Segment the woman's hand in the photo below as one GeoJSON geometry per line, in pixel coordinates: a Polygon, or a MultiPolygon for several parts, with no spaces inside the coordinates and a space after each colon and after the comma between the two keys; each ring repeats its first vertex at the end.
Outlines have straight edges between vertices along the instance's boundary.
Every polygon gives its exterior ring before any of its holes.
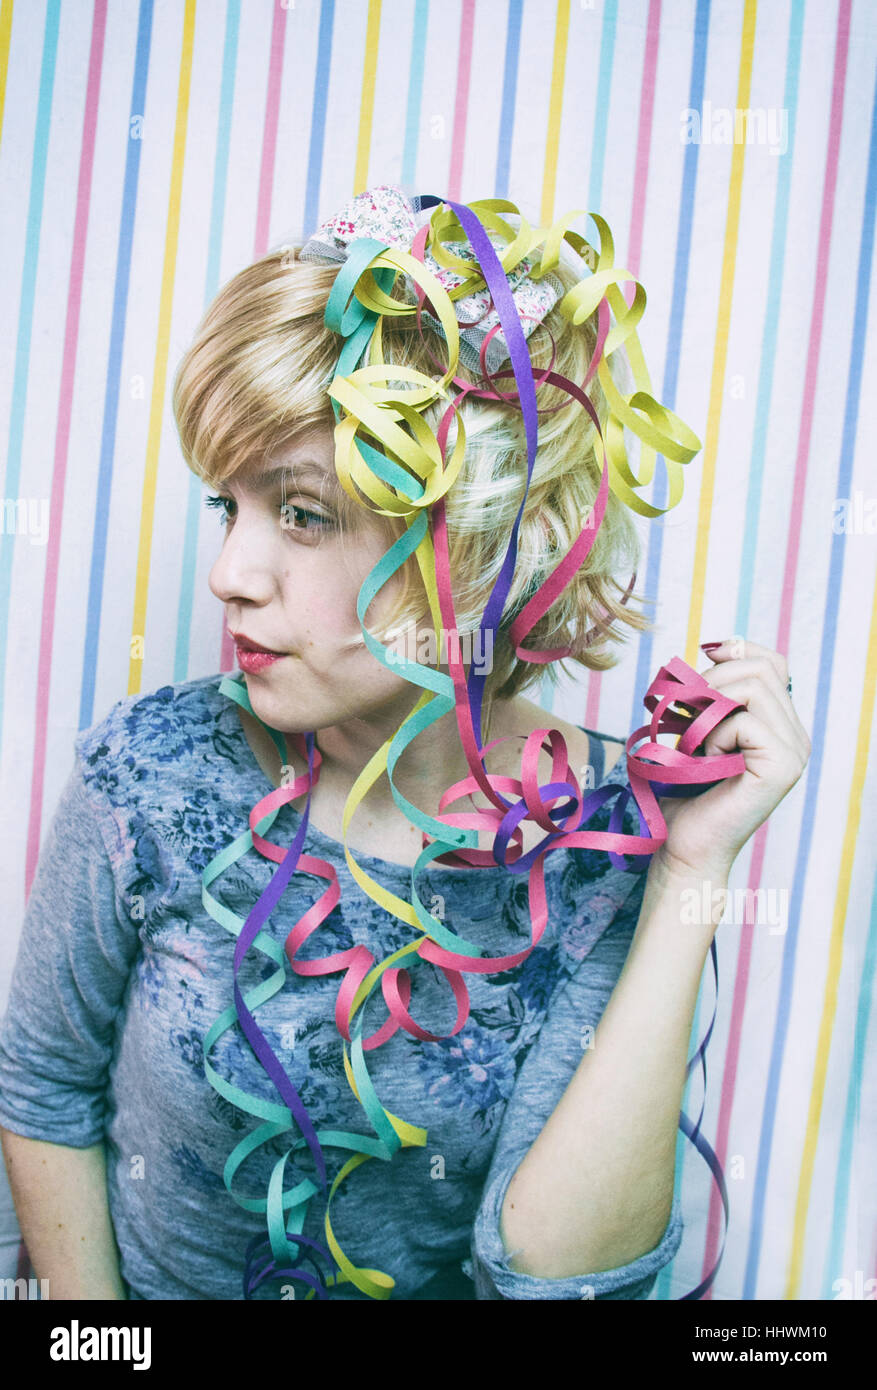
{"type": "Polygon", "coordinates": [[[674,875],[724,880],[741,848],[797,782],[811,754],[811,744],[787,693],[788,669],[784,655],[747,640],[732,637],[708,654],[716,664],[702,675],[710,686],[747,707],[724,718],[703,742],[706,756],[742,752],[747,771],[726,779],[698,795],[687,798],[659,797],[659,805],[668,827],[667,839],[652,858],[674,875]]]}

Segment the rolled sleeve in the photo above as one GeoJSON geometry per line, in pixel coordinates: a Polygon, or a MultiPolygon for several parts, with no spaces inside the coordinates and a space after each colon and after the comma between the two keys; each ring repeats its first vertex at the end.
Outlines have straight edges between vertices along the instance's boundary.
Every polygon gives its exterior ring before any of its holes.
{"type": "Polygon", "coordinates": [[[0,1029],[0,1126],[22,1136],[84,1149],[104,1138],[106,1091],[120,1007],[139,940],[135,924],[125,916],[95,808],[90,799],[77,758],[59,801],[45,839],[24,916],[7,1007],[0,1029]]]}
{"type": "Polygon", "coordinates": [[[683,1227],[680,1203],[674,1200],[666,1230],[656,1247],[624,1266],[562,1278],[543,1278],[511,1269],[509,1262],[517,1252],[506,1250],[500,1231],[502,1205],[511,1179],[564,1093],[583,1056],[580,1041],[584,1024],[596,1027],[622,970],[639,917],[645,886],[645,875],[631,875],[633,882],[621,908],[571,978],[553,1000],[539,1036],[521,1068],[505,1114],[473,1228],[471,1244],[471,1263],[477,1299],[536,1299],[559,1300],[608,1299],[647,1299],[659,1272],[674,1257],[682,1241],[683,1227]]]}
{"type": "Polygon", "coordinates": [[[656,1247],[630,1263],[608,1270],[560,1278],[542,1278],[512,1270],[508,1264],[515,1252],[506,1251],[499,1233],[500,1215],[506,1192],[517,1165],[513,1163],[493,1181],[485,1192],[473,1231],[472,1270],[478,1299],[536,1299],[559,1300],[612,1299],[647,1299],[661,1270],[676,1255],[682,1240],[683,1226],[680,1203],[674,1199],[670,1219],[662,1239],[656,1247]]]}

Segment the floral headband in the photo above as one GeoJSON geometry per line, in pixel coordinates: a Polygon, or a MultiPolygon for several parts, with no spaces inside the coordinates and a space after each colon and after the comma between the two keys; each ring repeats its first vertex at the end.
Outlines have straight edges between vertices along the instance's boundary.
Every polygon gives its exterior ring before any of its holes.
{"type": "MultiPolygon", "coordinates": [[[[409,199],[398,185],[381,185],[357,196],[318,229],[299,252],[299,259],[307,261],[346,261],[351,242],[367,237],[410,252],[424,220],[420,197],[409,199]]],[[[478,371],[480,347],[493,328],[498,331],[487,347],[487,366],[494,372],[509,358],[509,349],[501,330],[499,317],[486,287],[456,298],[454,292],[480,276],[477,259],[467,237],[426,248],[422,261],[454,300],[456,318],[461,328],[460,358],[471,371],[478,371]],[[452,268],[454,259],[466,262],[465,270],[452,268]]],[[[533,262],[525,256],[510,270],[507,277],[524,335],[528,337],[564,293],[562,284],[549,275],[541,281],[532,279],[533,262]]],[[[424,316],[433,328],[440,330],[439,321],[427,312],[424,316]]],[[[501,246],[499,236],[490,239],[501,246]]]]}
{"type": "MultiPolygon", "coordinates": [[[[605,514],[609,491],[641,515],[655,517],[676,505],[682,496],[682,469],[701,445],[681,419],[655,401],[636,333],[646,294],[636,280],[629,305],[618,286],[634,277],[614,267],[611,231],[595,213],[599,251],[571,228],[573,212],[546,229],[531,227],[512,202],[494,199],[465,205],[384,185],[359,195],[308,240],[299,258],[339,264],[324,319],[341,340],[336,372],[328,390],[335,414],[335,463],[340,483],[359,504],[406,521],[406,530],[364,580],[356,605],[363,639],[378,661],[424,691],[408,717],[366,766],[352,787],[342,818],[344,852],[351,874],[371,900],[412,929],[411,941],[379,962],[363,944],[328,956],[298,955],[342,896],[334,866],[304,852],[312,793],[321,765],[314,732],[294,736],[308,773],[262,798],[250,812],[248,830],[206,865],[202,897],[210,916],[235,936],[233,1001],[203,1038],[207,1080],[226,1100],[263,1121],[230,1154],[223,1176],[229,1195],[244,1208],[265,1213],[268,1233],[245,1252],[244,1298],[266,1280],[295,1280],[321,1300],[346,1281],[374,1300],[391,1297],[392,1275],[352,1263],[336,1240],[329,1215],[335,1191],[360,1164],[427,1143],[427,1131],[390,1113],[379,1100],[365,1057],[401,1028],[424,1043],[441,1041],[410,1015],[411,969],[439,971],[458,1006],[452,1037],[465,1027],[470,1009],[465,974],[509,971],[527,959],[547,928],[544,856],[564,846],[601,850],[617,869],[643,871],[668,832],[656,796],[687,795],[746,769],[741,755],[696,756],[695,751],[719,721],[741,705],[720,693],[677,657],[660,670],[644,698],[652,719],[626,741],[630,789],[610,785],[588,792],[577,782],[560,730],[537,729],[525,741],[519,779],[491,777],[484,757],[501,739],[482,747],[481,714],[485,675],[475,664],[466,676],[457,639],[444,498],[461,470],[466,440],[460,405],[469,395],[521,407],[527,442],[527,488],[481,623],[482,651],[493,642],[514,577],[519,529],[538,447],[538,388],[545,383],[562,390],[590,416],[602,482],[580,535],[514,620],[508,632],[518,659],[543,664],[569,655],[568,650],[532,651],[521,643],[587,559],[605,514]],[[310,976],[343,973],[334,1008],[347,1081],[373,1132],[316,1131],[301,1098],[253,1013],[283,987],[290,967],[301,990],[310,976]],[[527,948],[491,959],[429,911],[417,892],[417,877],[433,861],[527,873],[532,927],[527,948]],[[373,784],[385,773],[398,806],[423,833],[423,849],[412,869],[410,901],[389,891],[359,866],[347,844],[349,821],[373,784]],[[365,628],[364,616],[376,595],[413,554],[420,568],[436,633],[449,634],[448,674],[384,648],[365,628]],[[410,742],[452,710],[472,775],[443,793],[436,818],[407,800],[393,781],[394,768],[410,742]],[[576,327],[596,315],[596,345],[583,383],[532,365],[526,339],[554,306],[576,327]],[[434,376],[383,360],[382,324],[401,315],[438,328],[447,357],[434,376]],[[273,1105],[230,1084],[213,1069],[209,1055],[219,1036],[238,1023],[283,1103],[273,1105]],[[244,922],[209,892],[211,882],[252,847],[279,867],[244,922]],[[279,946],[263,928],[296,870],[324,878],[328,886],[279,946]],[[265,1201],[236,1194],[232,1178],[250,1153],[282,1134],[290,1134],[289,1147],[275,1165],[265,1201]],[[282,805],[308,794],[295,840],[285,849],[264,837],[282,805]],[[278,968],[244,999],[237,978],[244,956],[255,946],[278,968]],[[564,240],[588,263],[588,274],[568,292],[551,275],[564,240]],[[658,453],[666,460],[668,507],[657,509],[638,495],[652,478],[658,453]],[[624,343],[637,390],[622,396],[608,369],[607,358],[624,343]],[[319,1186],[306,1177],[284,1190],[285,1168],[305,1145],[313,1156],[319,1186]],[[302,1233],[309,1201],[323,1191],[325,1243],[302,1233]],[[362,1031],[366,1004],[382,995],[387,1018],[370,1036],[362,1031]],[[609,405],[605,431],[586,391],[596,374],[609,405]],[[623,441],[626,427],[641,439],[640,477],[631,470],[623,441]],[[453,813],[447,807],[480,789],[491,809],[453,813]],[[546,833],[534,850],[523,852],[521,821],[535,821],[546,833]],[[351,1150],[329,1186],[324,1147],[351,1150]],[[608,832],[586,828],[594,813],[614,798],[608,832]],[[435,433],[420,413],[435,402],[448,402],[435,433]],[[632,796],[641,833],[623,833],[625,807],[632,796]],[[552,752],[551,781],[539,784],[539,748],[552,752]],[[481,371],[476,385],[456,375],[461,361],[481,371]],[[400,275],[411,297],[403,302],[389,293],[400,275]],[[673,749],[657,742],[661,732],[681,735],[673,749]],[[492,831],[492,849],[478,849],[478,834],[492,831]]],[[[698,1128],[680,1116],[680,1126],[706,1159],[729,1210],[721,1166],[698,1128]]],[[[255,716],[243,681],[225,677],[219,690],[255,716]]],[[[722,1253],[712,1272],[687,1298],[700,1297],[714,1279],[722,1253]]],[[[285,762],[283,734],[265,726],[285,762]]],[[[703,1056],[712,1023],[688,1070],[703,1056]]]]}

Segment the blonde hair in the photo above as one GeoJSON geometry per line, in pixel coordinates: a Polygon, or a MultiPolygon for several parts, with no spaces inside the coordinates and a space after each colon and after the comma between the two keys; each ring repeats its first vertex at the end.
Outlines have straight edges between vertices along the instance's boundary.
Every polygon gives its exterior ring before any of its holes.
{"type": "MultiPolygon", "coordinates": [[[[205,482],[216,487],[315,429],[336,423],[327,389],[335,373],[341,340],[322,319],[339,266],[298,260],[299,247],[276,248],[232,277],[212,301],[178,367],[173,386],[173,409],[185,463],[205,482]]],[[[555,414],[540,414],[538,448],[519,532],[515,573],[494,645],[484,698],[485,729],[494,700],[508,700],[540,681],[545,671],[556,685],[558,663],[526,663],[517,658],[507,635],[512,621],[570,548],[584,526],[601,482],[593,422],[582,407],[557,387],[545,385],[536,390],[539,412],[560,404],[555,414]]],[[[463,469],[445,497],[453,598],[460,635],[477,632],[486,603],[501,568],[526,483],[526,443],[520,406],[467,398],[461,409],[467,438],[463,469]]],[[[526,649],[571,648],[568,660],[592,670],[607,670],[620,659],[610,646],[624,641],[623,625],[641,632],[653,626],[633,605],[649,601],[634,592],[622,603],[627,586],[615,578],[638,568],[639,538],[628,507],[610,491],[605,516],[585,563],[524,640],[526,649]],[[598,623],[597,638],[586,643],[587,631],[598,623]]],[[[579,385],[584,380],[596,343],[596,314],[579,326],[572,325],[555,306],[527,340],[534,368],[549,367],[552,335],[556,349],[555,371],[579,385]]],[[[424,323],[422,340],[413,315],[383,318],[383,360],[411,366],[438,378],[435,360],[446,362],[445,341],[424,323]]],[[[414,556],[402,568],[395,602],[374,636],[428,618],[428,604],[414,556]]],[[[595,375],[587,390],[605,433],[608,405],[595,375]]],[[[567,291],[584,276],[563,259],[551,273],[567,291]]],[[[352,520],[357,506],[338,485],[336,503],[342,522],[352,520]]],[[[374,517],[387,527],[388,543],[405,531],[403,519],[374,517]]],[[[447,399],[422,412],[434,430],[447,406],[447,399]]],[[[410,301],[410,292],[398,276],[392,297],[410,301]]],[[[617,351],[610,360],[614,379],[622,383],[617,351]]],[[[467,381],[479,381],[461,362],[456,375],[467,381]]],[[[496,383],[503,392],[516,390],[513,376],[496,383]]]]}

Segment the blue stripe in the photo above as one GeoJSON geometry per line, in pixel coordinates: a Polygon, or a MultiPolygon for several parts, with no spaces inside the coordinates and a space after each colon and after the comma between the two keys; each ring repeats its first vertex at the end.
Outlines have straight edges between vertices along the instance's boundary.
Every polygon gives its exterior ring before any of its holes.
{"type": "MultiPolygon", "coordinates": [[[[694,141],[686,146],[680,200],[667,352],[661,402],[673,410],[678,384],[678,371],[683,330],[698,168],[698,145],[694,141]]],[[[710,0],[698,0],[695,22],[688,105],[694,110],[702,106],[710,21],[710,0]]],[[[635,690],[630,728],[640,727],[644,717],[643,699],[650,680],[653,658],[653,634],[644,632],[639,642],[635,690]]],[[[645,580],[637,579],[637,589],[648,594],[657,593],[663,549],[663,519],[655,518],[650,522],[645,580]]],[[[681,1129],[677,1132],[674,1200],[680,1200],[686,1151],[686,1137],[681,1129]]],[[[667,493],[663,459],[658,459],[652,500],[655,506],[665,506],[667,493]]],[[[655,1288],[655,1299],[669,1300],[674,1259],[660,1271],[655,1288]]],[[[699,1045],[699,1016],[703,990],[701,985],[692,1026],[689,1050],[690,1057],[699,1045]]],[[[686,1082],[682,1110],[689,1113],[692,1078],[702,1076],[701,1068],[695,1068],[686,1082]]]]}
{"type": "Polygon", "coordinates": [[[404,147],[402,161],[401,183],[411,192],[416,179],[416,167],[419,142],[419,133],[429,4],[429,0],[417,0],[413,26],[404,147]]]}
{"type": "MultiPolygon", "coordinates": [[[[791,897],[790,929],[783,956],[779,998],[759,1143],[743,1298],[753,1298],[761,1249],[762,1223],[774,1124],[793,985],[802,895],[798,892],[791,897]]],[[[803,798],[803,815],[793,882],[803,884],[811,844],[823,762],[843,574],[845,534],[832,532],[827,596],[820,654],[816,667],[818,681],[806,785],[803,798]]],[[[835,496],[848,497],[850,493],[861,390],[861,368],[865,350],[867,304],[869,299],[877,190],[877,96],[875,92],[856,293],[856,301],[842,439],[835,496]]]]}
{"type": "Polygon", "coordinates": [[[857,1008],[853,1047],[853,1062],[849,1080],[841,1141],[836,1167],[834,1199],[829,1247],[824,1269],[822,1300],[832,1300],[837,1294],[832,1285],[837,1278],[842,1277],[850,1182],[855,1144],[856,1127],[860,1111],[866,1044],[873,998],[873,981],[877,972],[877,879],[875,877],[870,924],[861,975],[861,986],[857,1008]]]}
{"type": "MultiPolygon", "coordinates": [[[[227,14],[217,132],[204,302],[206,308],[215,296],[219,282],[224,215],[226,200],[240,17],[240,0],[229,0],[227,14]]],[[[194,473],[190,472],[188,492],[174,662],[174,682],[182,682],[188,678],[192,615],[195,601],[195,586],[199,524],[202,512],[201,499],[201,483],[194,473]]]]}
{"type": "Polygon", "coordinates": [[[305,239],[315,231],[319,223],[319,200],[323,160],[328,92],[330,75],[334,17],[334,0],[324,0],[321,5],[312,117],[305,197],[303,234],[305,239]]]}
{"type": "MultiPolygon", "coordinates": [[[[59,0],[50,0],[47,6],[30,181],[30,196],[27,217],[14,372],[11,395],[9,436],[5,480],[5,497],[12,500],[18,498],[21,480],[22,444],[26,409],[36,282],[41,230],[60,12],[59,0]]],[[[0,733],[2,725],[7,645],[5,637],[9,630],[13,557],[16,532],[6,533],[5,526],[0,547],[0,626],[5,638],[0,644],[0,733]]]]}
{"type": "Polygon", "coordinates": [[[93,723],[94,691],[99,639],[108,521],[112,488],[112,475],[118,412],[119,392],[140,162],[141,140],[130,136],[132,119],[144,117],[153,10],[152,0],[142,0],[140,8],[125,171],[117,257],[97,488],[95,504],[95,526],[92,541],[79,721],[80,731],[93,723]]]}
{"type": "Polygon", "coordinates": [[[740,590],[738,594],[735,633],[744,634],[749,629],[752,588],[757,560],[758,528],[775,363],[783,281],[785,248],[787,238],[795,122],[797,113],[798,85],[804,16],[804,0],[794,0],[791,14],[786,89],[783,104],[789,119],[789,145],[785,154],[776,157],[781,161],[777,184],[768,284],[768,294],[760,360],[760,366],[744,527],[740,590]]]}
{"type": "Polygon", "coordinates": [[[605,8],[601,34],[601,46],[593,131],[589,183],[589,210],[599,210],[602,193],[602,182],[607,138],[609,109],[613,70],[617,15],[617,0],[607,0],[605,8]]]}
{"type": "Polygon", "coordinates": [[[511,151],[514,127],[516,94],[519,60],[522,7],[522,0],[510,0],[509,7],[505,53],[504,72],[495,181],[496,197],[507,198],[511,151]]]}

